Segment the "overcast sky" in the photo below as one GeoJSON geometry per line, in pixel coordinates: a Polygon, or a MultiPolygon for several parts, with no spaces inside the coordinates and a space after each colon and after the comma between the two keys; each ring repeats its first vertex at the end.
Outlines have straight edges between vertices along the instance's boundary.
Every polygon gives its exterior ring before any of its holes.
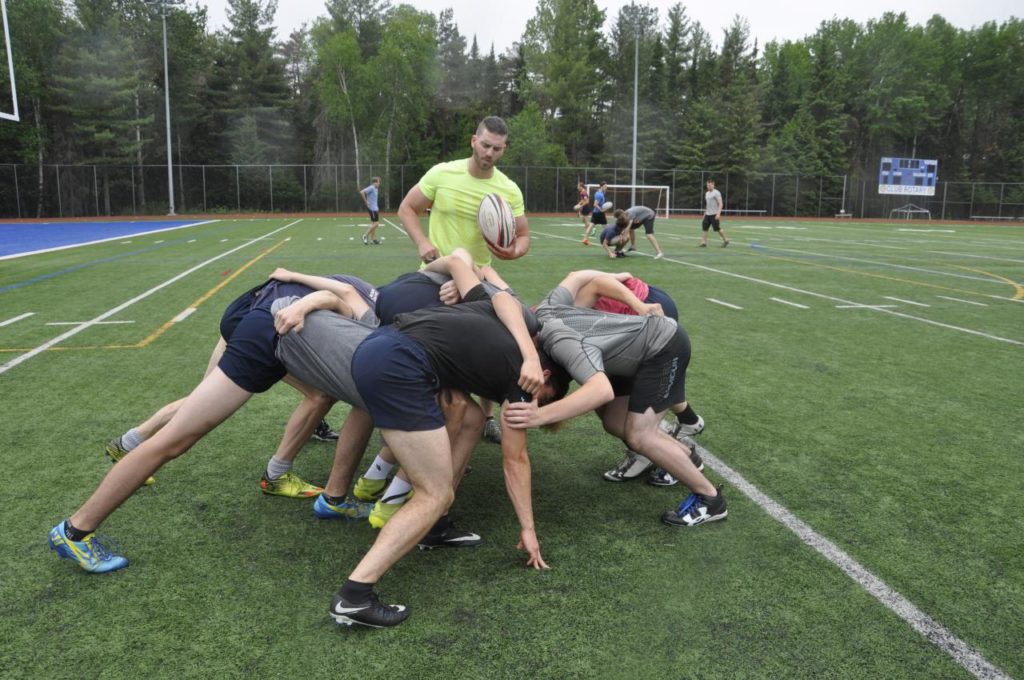
{"type": "MultiPolygon", "coordinates": [[[[862,23],[881,16],[884,11],[904,11],[912,24],[924,24],[931,15],[938,14],[957,27],[968,28],[993,20],[1001,23],[1013,15],[1024,16],[1021,0],[863,0],[841,3],[834,0],[787,0],[784,4],[764,0],[736,0],[729,2],[683,3],[691,20],[698,21],[720,46],[722,33],[736,14],[749,21],[752,34],[762,45],[772,39],[795,40],[813,33],[821,22],[835,17],[852,19],[862,23]]],[[[452,7],[456,24],[469,43],[475,34],[482,52],[487,52],[492,42],[498,55],[522,37],[527,20],[535,14],[536,2],[529,0],[409,0],[405,3],[436,14],[443,9],[452,7]]],[[[326,15],[324,0],[280,0],[277,16],[278,39],[284,39],[304,22],[312,23],[315,18],[326,15]]],[[[219,29],[226,24],[226,0],[196,0],[209,7],[210,29],[219,29]]],[[[597,0],[597,5],[605,10],[607,19],[614,17],[625,3],[620,1],[597,0]]],[[[674,0],[648,0],[647,4],[657,7],[662,20],[674,0]]]]}

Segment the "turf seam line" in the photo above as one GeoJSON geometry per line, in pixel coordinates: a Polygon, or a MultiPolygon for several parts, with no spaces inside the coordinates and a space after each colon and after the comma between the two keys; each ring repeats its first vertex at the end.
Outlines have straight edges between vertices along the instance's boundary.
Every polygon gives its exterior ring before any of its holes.
{"type": "Polygon", "coordinates": [[[275,234],[301,222],[301,218],[261,236],[207,260],[175,276],[139,295],[60,335],[25,353],[20,355],[0,366],[0,375],[65,340],[110,317],[166,287],[212,263],[245,248],[264,237],[275,234]]]}
{"type": "MultiPolygon", "coordinates": [[[[661,261],[675,263],[709,272],[723,275],[758,284],[807,295],[821,299],[844,304],[858,304],[853,301],[815,292],[732,272],[673,258],[665,257],[661,261]]],[[[1024,342],[990,334],[975,330],[944,323],[890,309],[872,308],[873,311],[923,323],[988,339],[1018,346],[1024,346],[1024,342]]],[[[563,236],[548,233],[538,232],[547,237],[569,241],[574,240],[563,236]]]]}
{"type": "Polygon", "coordinates": [[[926,639],[948,655],[959,665],[976,677],[983,680],[1012,680],[1008,675],[985,659],[979,651],[956,636],[863,566],[851,556],[760,490],[699,443],[698,452],[709,467],[749,498],[770,516],[795,534],[807,545],[823,556],[926,639]]]}

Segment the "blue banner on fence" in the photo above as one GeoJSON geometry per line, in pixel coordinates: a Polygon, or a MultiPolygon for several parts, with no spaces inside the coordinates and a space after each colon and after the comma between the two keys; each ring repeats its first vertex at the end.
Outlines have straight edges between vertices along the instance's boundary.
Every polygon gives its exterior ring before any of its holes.
{"type": "Polygon", "coordinates": [[[882,157],[880,164],[878,190],[879,194],[915,195],[934,196],[937,182],[938,161],[934,160],[906,158],[882,157]]]}

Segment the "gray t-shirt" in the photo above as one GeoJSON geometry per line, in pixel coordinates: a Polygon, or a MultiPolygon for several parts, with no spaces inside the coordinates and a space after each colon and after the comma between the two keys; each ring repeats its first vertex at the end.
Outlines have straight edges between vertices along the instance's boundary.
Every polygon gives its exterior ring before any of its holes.
{"type": "Polygon", "coordinates": [[[656,214],[650,207],[642,206],[634,206],[626,210],[625,213],[633,223],[642,223],[655,218],[656,214]]]}
{"type": "MultiPolygon", "coordinates": [[[[307,315],[301,332],[291,331],[279,339],[275,354],[286,368],[289,374],[335,399],[365,410],[365,405],[353,381],[351,368],[352,358],[358,345],[378,327],[379,321],[373,312],[369,311],[359,320],[351,319],[330,311],[320,310],[307,315]]],[[[299,299],[295,296],[276,300],[270,311],[274,313],[299,299]]]]}
{"type": "Polygon", "coordinates": [[[714,215],[718,214],[722,206],[722,198],[721,194],[716,188],[705,193],[706,206],[705,215],[714,215]]]}
{"type": "Polygon", "coordinates": [[[641,363],[665,348],[677,331],[677,324],[672,318],[655,316],[636,316],[607,313],[574,306],[572,294],[562,286],[552,290],[536,309],[537,316],[543,325],[538,335],[544,349],[551,358],[566,369],[575,381],[582,384],[596,373],[601,372],[618,376],[633,377],[641,363]]]}

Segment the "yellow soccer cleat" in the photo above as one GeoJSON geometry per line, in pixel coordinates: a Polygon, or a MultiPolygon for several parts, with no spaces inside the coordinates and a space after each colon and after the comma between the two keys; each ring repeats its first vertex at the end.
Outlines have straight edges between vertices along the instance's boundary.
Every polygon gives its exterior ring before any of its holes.
{"type": "Polygon", "coordinates": [[[260,488],[265,494],[296,498],[308,498],[318,496],[323,489],[308,483],[292,472],[287,472],[275,480],[268,480],[264,475],[260,481],[260,488]]]}
{"type": "Polygon", "coordinates": [[[360,477],[357,481],[353,489],[353,495],[357,500],[367,502],[373,502],[379,500],[383,494],[387,483],[387,479],[369,479],[365,477],[360,477]]]}
{"type": "MultiPolygon", "coordinates": [[[[110,459],[114,465],[130,452],[123,449],[120,442],[120,438],[116,438],[109,441],[106,446],[105,451],[106,454],[110,459]]],[[[144,484],[148,486],[155,483],[155,478],[151,476],[145,480],[144,484]]]]}

